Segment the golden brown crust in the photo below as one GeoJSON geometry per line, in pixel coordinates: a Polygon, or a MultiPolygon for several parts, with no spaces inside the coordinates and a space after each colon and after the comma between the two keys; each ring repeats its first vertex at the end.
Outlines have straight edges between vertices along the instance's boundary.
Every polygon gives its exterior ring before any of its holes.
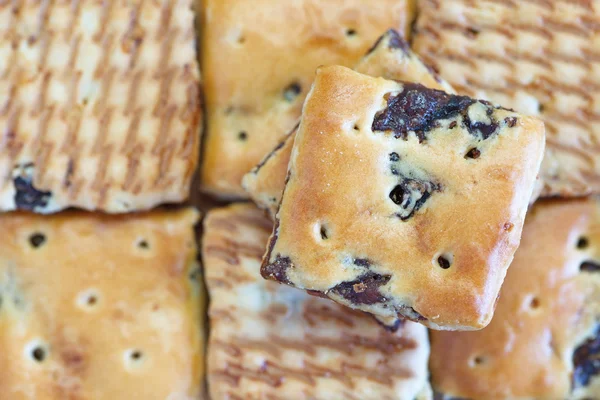
{"type": "Polygon", "coordinates": [[[403,315],[437,329],[481,329],[489,323],[500,286],[519,242],[522,225],[544,149],[544,129],[541,121],[465,97],[453,96],[418,85],[368,77],[342,67],[320,67],[312,90],[306,100],[290,163],[290,175],[277,216],[278,221],[262,268],[263,276],[305,289],[323,292],[336,301],[383,317],[403,315]]]}
{"type": "Polygon", "coordinates": [[[187,198],[192,177],[197,164],[201,114],[199,75],[195,47],[194,15],[191,8],[192,0],[157,2],[139,1],[82,1],[0,2],[0,142],[0,211],[24,209],[47,213],[70,207],[114,213],[148,209],[162,203],[180,202],[187,198]]]}
{"type": "MultiPolygon", "coordinates": [[[[592,200],[538,202],[527,216],[521,243],[506,277],[494,318],[488,327],[478,332],[432,332],[432,354],[430,364],[433,385],[438,391],[454,397],[474,399],[594,399],[600,397],[596,376],[589,387],[579,387],[571,394],[574,350],[595,331],[600,312],[600,272],[580,271],[585,262],[595,262],[600,270],[600,203],[592,200]]],[[[581,382],[587,366],[576,371],[574,381],[581,382]]],[[[598,357],[598,353],[590,355],[588,361],[598,357]]]]}
{"type": "Polygon", "coordinates": [[[47,400],[62,399],[197,399],[203,374],[203,335],[200,329],[199,287],[193,227],[199,216],[193,209],[177,211],[163,211],[119,217],[70,212],[44,217],[31,214],[5,214],[0,217],[0,344],[0,384],[3,398],[47,400]]]}
{"type": "MultiPolygon", "coordinates": [[[[374,77],[419,83],[430,88],[443,90],[449,93],[454,93],[453,88],[443,80],[437,76],[436,72],[427,66],[410,50],[409,45],[396,31],[388,30],[375,44],[353,69],[358,72],[374,77]]],[[[250,172],[244,176],[243,186],[255,203],[260,207],[268,210],[273,219],[280,203],[295,134],[295,129],[280,142],[280,143],[263,161],[250,172]]]]}
{"type": "Polygon", "coordinates": [[[439,70],[441,74],[461,93],[488,99],[526,114],[540,116],[547,126],[548,143],[541,174],[544,184],[543,195],[577,196],[600,191],[600,116],[597,105],[600,100],[600,3],[592,1],[553,0],[485,1],[457,0],[425,0],[419,2],[419,16],[415,37],[415,50],[439,70]]]}
{"type": "Polygon", "coordinates": [[[238,204],[209,212],[204,224],[205,231],[202,254],[211,304],[209,312],[211,327],[208,356],[208,379],[212,399],[314,399],[319,400],[342,399],[389,399],[431,399],[427,375],[428,344],[426,328],[408,321],[394,334],[387,332],[368,316],[298,290],[264,280],[259,273],[260,261],[273,223],[259,210],[250,204],[238,204]]]}
{"type": "Polygon", "coordinates": [[[283,190],[285,186],[289,162],[291,155],[297,128],[295,128],[254,168],[243,177],[242,185],[252,200],[258,206],[262,209],[267,210],[272,219],[274,219],[281,200],[283,190]]]}
{"type": "Polygon", "coordinates": [[[296,124],[305,97],[314,78],[315,69],[321,65],[354,65],[373,43],[386,29],[393,28],[408,34],[413,15],[414,0],[331,0],[324,2],[320,0],[280,1],[268,0],[205,0],[206,16],[203,26],[203,69],[208,123],[202,170],[202,189],[222,197],[248,197],[241,185],[242,177],[263,158],[296,124]]]}

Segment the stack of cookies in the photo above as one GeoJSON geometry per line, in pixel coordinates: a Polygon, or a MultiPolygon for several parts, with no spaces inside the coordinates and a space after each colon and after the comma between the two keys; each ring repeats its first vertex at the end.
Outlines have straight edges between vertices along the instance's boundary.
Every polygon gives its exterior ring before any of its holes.
{"type": "Polygon", "coordinates": [[[600,3],[596,1],[542,0],[503,1],[437,0],[194,0],[38,1],[0,2],[0,303],[0,399],[168,399],[445,400],[600,399],[600,204],[595,196],[600,190],[600,3]]]}
{"type": "Polygon", "coordinates": [[[596,123],[600,84],[600,5],[594,2],[422,0],[415,2],[318,2],[253,2],[251,10],[241,1],[207,1],[202,50],[207,122],[202,171],[202,190],[227,200],[250,198],[255,205],[239,204],[210,211],[204,223],[203,259],[210,302],[207,377],[211,398],[346,399],[600,399],[598,319],[600,315],[599,203],[588,195],[600,192],[599,129],[596,123]],[[361,58],[338,58],[340,53],[356,49],[371,40],[361,58]],[[375,40],[370,19],[377,18],[382,35],[375,40]]]}

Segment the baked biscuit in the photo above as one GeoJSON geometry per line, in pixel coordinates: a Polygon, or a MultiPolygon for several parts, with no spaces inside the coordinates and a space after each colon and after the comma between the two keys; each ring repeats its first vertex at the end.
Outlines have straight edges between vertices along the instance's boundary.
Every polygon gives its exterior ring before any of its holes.
{"type": "Polygon", "coordinates": [[[148,209],[159,204],[185,201],[188,196],[192,176],[197,165],[201,107],[192,0],[166,1],[84,1],[41,2],[33,1],[2,2],[0,6],[0,211],[20,209],[48,213],[71,207],[114,213],[148,209]]]}
{"type": "Polygon", "coordinates": [[[385,331],[370,316],[285,286],[264,280],[260,275],[260,261],[273,224],[260,210],[249,204],[238,204],[210,211],[204,223],[205,232],[202,251],[208,289],[211,300],[209,312],[211,331],[208,349],[208,383],[212,399],[313,399],[317,400],[376,399],[431,399],[427,368],[429,349],[426,329],[421,325],[406,321],[395,334],[385,331]]]}
{"type": "Polygon", "coordinates": [[[600,33],[600,2],[593,1],[554,0],[550,1],[528,0],[510,1],[424,0],[419,2],[419,17],[415,34],[414,49],[428,62],[435,66],[459,93],[486,99],[513,108],[522,113],[542,117],[547,127],[547,148],[541,171],[544,196],[576,196],[600,191],[600,33]]]}
{"type": "Polygon", "coordinates": [[[449,94],[414,83],[405,83],[369,77],[343,67],[320,67],[312,89],[305,103],[290,162],[289,175],[262,270],[262,276],[303,289],[319,292],[340,303],[385,318],[407,317],[435,329],[469,330],[482,328],[488,324],[507,268],[519,243],[522,225],[544,150],[544,129],[542,121],[518,114],[486,102],[449,94]]]}
{"type": "MultiPolygon", "coordinates": [[[[429,68],[411,51],[408,43],[395,30],[388,30],[375,44],[354,68],[358,72],[375,77],[420,83],[430,88],[443,90],[449,93],[454,93],[453,89],[437,75],[435,71],[429,68]]],[[[293,132],[287,135],[274,150],[270,153],[250,172],[243,177],[243,186],[255,203],[260,207],[267,210],[274,217],[280,202],[294,140],[295,132],[295,127],[293,132]]]]}
{"type": "Polygon", "coordinates": [[[2,398],[14,400],[29,399],[43,400],[82,399],[198,399],[203,371],[203,334],[200,328],[200,280],[195,248],[193,226],[199,216],[192,210],[157,212],[119,217],[73,212],[43,217],[32,214],[5,214],[0,216],[0,332],[0,377],[2,398]]]}
{"type": "Polygon", "coordinates": [[[537,203],[527,217],[521,242],[502,288],[495,316],[489,326],[479,332],[432,332],[432,354],[430,364],[433,386],[439,391],[438,398],[486,399],[600,399],[600,337],[597,332],[600,316],[600,202],[592,200],[570,201],[544,201],[537,203]]]}
{"type": "Polygon", "coordinates": [[[295,126],[300,115],[304,99],[314,78],[315,69],[321,65],[336,65],[353,66],[383,32],[392,27],[408,35],[413,16],[414,0],[330,0],[325,2],[317,0],[280,1],[274,0],[205,0],[205,20],[203,24],[202,68],[205,79],[206,110],[208,122],[201,173],[203,190],[224,198],[248,198],[241,185],[242,178],[295,126]]]}

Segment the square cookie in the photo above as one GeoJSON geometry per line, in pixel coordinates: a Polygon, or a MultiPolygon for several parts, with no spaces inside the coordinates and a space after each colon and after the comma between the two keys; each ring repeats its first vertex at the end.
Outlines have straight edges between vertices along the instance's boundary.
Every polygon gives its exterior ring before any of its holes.
{"type": "Polygon", "coordinates": [[[191,0],[163,1],[137,1],[111,1],[51,2],[19,1],[0,6],[0,211],[21,210],[48,213],[71,207],[115,213],[149,209],[159,204],[185,201],[188,197],[192,176],[197,165],[201,114],[199,73],[196,56],[194,20],[191,0]]]}
{"type": "Polygon", "coordinates": [[[248,198],[241,185],[242,177],[261,161],[294,126],[300,116],[303,102],[313,80],[316,68],[321,65],[336,65],[353,66],[383,32],[392,27],[408,35],[413,18],[414,0],[307,0],[289,1],[267,0],[205,0],[205,19],[203,23],[202,56],[202,68],[205,79],[205,93],[207,117],[207,128],[202,165],[202,190],[223,198],[248,198]]]}
{"type": "Polygon", "coordinates": [[[494,318],[488,327],[478,332],[431,332],[432,354],[430,364],[433,384],[439,399],[600,399],[600,340],[598,325],[600,318],[600,203],[596,200],[576,200],[572,201],[544,201],[536,203],[526,220],[520,247],[506,276],[494,318]]]}
{"type": "Polygon", "coordinates": [[[521,229],[544,150],[544,127],[542,121],[521,115],[486,102],[449,94],[414,83],[405,83],[369,77],[340,66],[320,67],[313,87],[305,103],[290,162],[289,175],[262,270],[263,277],[304,289],[318,292],[342,304],[371,313],[381,318],[407,317],[435,329],[467,330],[484,328],[490,321],[499,289],[520,239],[521,229]]]}
{"type": "MultiPolygon", "coordinates": [[[[353,69],[358,72],[375,77],[419,83],[430,88],[443,90],[449,93],[454,93],[453,89],[435,73],[436,72],[423,63],[410,49],[409,44],[395,30],[388,30],[375,44],[353,69]]],[[[268,210],[270,214],[274,218],[280,203],[294,140],[296,128],[284,138],[271,153],[266,156],[253,170],[244,176],[243,186],[255,203],[261,208],[268,210]]]]}
{"type": "Polygon", "coordinates": [[[426,328],[410,321],[403,322],[395,334],[386,331],[367,315],[289,287],[264,280],[260,275],[260,261],[273,224],[258,208],[248,204],[237,204],[209,212],[205,221],[202,253],[208,290],[211,298],[209,313],[211,329],[208,350],[208,383],[212,399],[284,399],[288,400],[307,399],[319,400],[374,399],[424,400],[431,398],[427,368],[429,349],[426,328]]]}
{"type": "Polygon", "coordinates": [[[427,62],[436,67],[459,93],[486,99],[529,115],[538,116],[544,120],[547,130],[547,147],[541,171],[544,196],[577,196],[600,191],[600,28],[600,2],[559,0],[547,1],[524,0],[519,1],[424,0],[419,2],[419,17],[416,27],[414,48],[427,62]]]}
{"type": "Polygon", "coordinates": [[[51,216],[14,213],[0,216],[0,340],[0,380],[3,399],[20,400],[107,399],[197,399],[201,394],[201,381],[203,377],[203,332],[201,328],[201,290],[193,227],[199,216],[190,209],[178,211],[159,211],[116,218],[99,214],[67,212],[51,216]]]}

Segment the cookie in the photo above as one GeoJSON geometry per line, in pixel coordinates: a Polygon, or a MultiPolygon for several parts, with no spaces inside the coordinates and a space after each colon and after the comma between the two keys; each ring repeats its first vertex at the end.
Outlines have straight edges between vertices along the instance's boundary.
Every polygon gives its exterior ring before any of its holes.
{"type": "Polygon", "coordinates": [[[600,191],[600,115],[597,105],[600,99],[600,2],[556,0],[550,1],[524,0],[519,1],[477,2],[466,0],[425,0],[419,2],[419,14],[414,41],[414,48],[427,62],[436,67],[440,73],[459,93],[486,99],[514,109],[522,113],[541,117],[547,126],[547,148],[541,171],[543,196],[577,196],[600,191]]]}
{"type": "Polygon", "coordinates": [[[598,357],[600,346],[598,324],[600,312],[600,203],[596,200],[575,200],[571,201],[543,201],[537,203],[527,217],[521,242],[502,288],[495,316],[489,326],[479,332],[431,332],[432,344],[430,366],[433,384],[440,398],[485,399],[600,399],[600,363],[598,357]]]}
{"type": "MultiPolygon", "coordinates": [[[[375,77],[419,83],[430,88],[443,90],[449,93],[454,93],[453,89],[437,75],[435,71],[427,66],[411,51],[408,43],[395,30],[390,30],[382,36],[354,68],[358,72],[375,77]]],[[[274,217],[281,200],[281,196],[284,186],[296,128],[294,128],[293,132],[287,135],[272,152],[267,155],[253,170],[244,176],[243,186],[255,203],[260,207],[267,210],[274,217]]]]}
{"type": "Polygon", "coordinates": [[[205,230],[202,253],[208,291],[211,299],[209,313],[211,331],[208,348],[208,383],[212,399],[313,399],[317,400],[358,399],[391,399],[422,400],[431,398],[427,369],[429,347],[426,330],[423,326],[407,321],[394,334],[383,329],[368,315],[348,309],[328,300],[312,296],[298,290],[264,280],[260,275],[260,261],[273,224],[258,208],[248,204],[238,204],[208,212],[204,225],[205,230]]]}
{"type": "Polygon", "coordinates": [[[270,0],[206,0],[202,45],[202,69],[205,80],[207,126],[202,165],[202,190],[223,198],[248,198],[241,185],[242,177],[261,161],[295,125],[300,115],[304,99],[314,78],[316,68],[321,65],[336,65],[353,66],[381,34],[391,27],[408,35],[413,18],[414,0],[332,0],[325,2],[318,0],[280,1],[270,0]]]}
{"type": "Polygon", "coordinates": [[[319,68],[312,90],[305,103],[290,162],[289,175],[262,270],[262,276],[303,289],[318,292],[342,304],[386,318],[404,317],[420,322],[434,329],[470,330],[483,328],[491,319],[497,295],[519,241],[523,222],[544,150],[544,128],[542,122],[486,102],[449,94],[414,83],[405,83],[369,77],[340,66],[319,68]]]}
{"type": "Polygon", "coordinates": [[[118,217],[87,213],[67,212],[51,216],[15,213],[0,215],[0,354],[0,381],[2,385],[2,398],[47,400],[70,399],[197,399],[201,392],[200,384],[203,374],[203,333],[201,329],[201,290],[193,227],[198,218],[197,212],[190,210],[162,211],[118,217]]]}
{"type": "Polygon", "coordinates": [[[114,213],[148,209],[160,204],[184,201],[188,197],[192,176],[197,165],[201,114],[199,72],[196,59],[194,17],[191,0],[172,2],[137,1],[103,2],[14,2],[0,6],[0,211],[21,210],[48,213],[71,207],[114,213]]]}

